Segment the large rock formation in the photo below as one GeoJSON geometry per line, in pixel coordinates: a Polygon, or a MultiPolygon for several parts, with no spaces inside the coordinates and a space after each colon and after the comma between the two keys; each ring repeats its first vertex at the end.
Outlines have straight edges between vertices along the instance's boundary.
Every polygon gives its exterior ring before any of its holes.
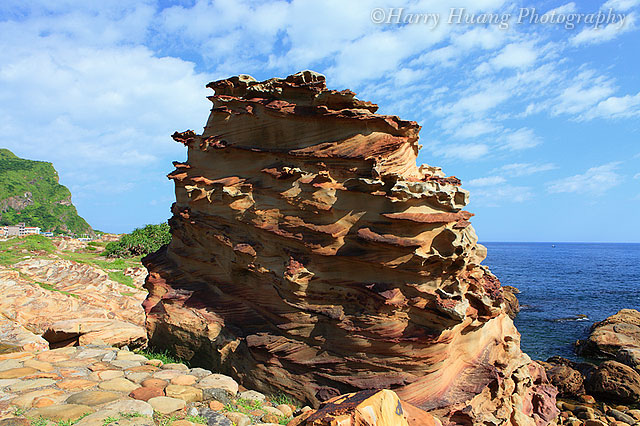
{"type": "Polygon", "coordinates": [[[555,389],[546,383],[545,371],[520,351],[518,333],[505,310],[500,283],[481,263],[486,254],[468,220],[473,214],[463,210],[469,196],[455,177],[446,177],[439,168],[416,165],[419,126],[414,122],[375,113],[377,105],[356,99],[353,92],[328,90],[323,76],[307,71],[284,78],[258,82],[244,75],[208,84],[215,92],[212,111],[202,136],[190,131],[173,134],[175,140],[188,146],[188,162],[175,164],[176,170],[169,175],[177,189],[170,222],[173,238],[168,247],[143,259],[150,272],[145,287],[151,292],[144,303],[151,345],[175,350],[180,356],[235,376],[246,386],[269,392],[282,391],[314,404],[343,393],[375,388],[392,388],[401,399],[459,424],[546,424],[556,416],[555,389]]]}

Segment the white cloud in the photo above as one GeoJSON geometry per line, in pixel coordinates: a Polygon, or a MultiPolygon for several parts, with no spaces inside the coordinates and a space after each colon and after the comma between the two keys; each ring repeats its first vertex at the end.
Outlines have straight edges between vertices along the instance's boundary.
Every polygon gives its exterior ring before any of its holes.
{"type": "Polygon", "coordinates": [[[512,150],[521,150],[534,147],[542,143],[542,141],[531,128],[522,128],[512,132],[509,132],[502,138],[503,142],[502,148],[512,150]]]}
{"type": "Polygon", "coordinates": [[[488,121],[476,121],[472,122],[466,123],[456,129],[453,135],[460,138],[476,138],[479,136],[494,132],[499,129],[496,125],[488,121]]]}
{"type": "Polygon", "coordinates": [[[550,183],[547,188],[550,193],[575,193],[601,195],[622,182],[622,178],[616,171],[619,166],[620,162],[613,162],[588,169],[585,173],[572,176],[555,181],[550,183]]]}
{"type": "Polygon", "coordinates": [[[638,173],[634,175],[634,179],[640,179],[640,173],[638,173]]]}
{"type": "Polygon", "coordinates": [[[505,174],[509,176],[516,177],[527,176],[538,173],[552,170],[557,169],[557,166],[551,163],[538,164],[524,163],[512,163],[503,166],[499,168],[493,170],[492,172],[500,172],[505,174]]]}
{"type": "Polygon", "coordinates": [[[601,10],[615,9],[613,10],[618,11],[625,11],[630,9],[636,6],[640,5],[640,0],[608,0],[601,6],[601,10]]]}
{"type": "Polygon", "coordinates": [[[580,117],[582,113],[588,110],[601,101],[612,95],[614,90],[612,81],[589,70],[586,70],[579,73],[572,81],[568,82],[569,86],[564,89],[556,98],[552,103],[552,113],[556,115],[565,114],[575,115],[580,117]]]}
{"type": "Polygon", "coordinates": [[[534,64],[538,56],[538,55],[532,43],[513,43],[506,46],[504,48],[498,55],[491,60],[491,65],[497,69],[510,68],[525,68],[534,64]]]}
{"type": "Polygon", "coordinates": [[[501,176],[491,176],[487,177],[472,179],[465,183],[466,186],[475,187],[482,187],[493,186],[502,184],[506,182],[505,178],[501,176]]]}
{"type": "Polygon", "coordinates": [[[637,116],[640,116],[640,92],[635,95],[626,95],[622,97],[618,97],[612,96],[600,102],[584,116],[588,119],[597,118],[625,118],[637,116]]]}
{"type": "Polygon", "coordinates": [[[533,193],[530,187],[526,186],[517,186],[506,184],[499,184],[499,185],[475,189],[471,193],[470,200],[475,204],[491,207],[498,207],[507,203],[521,203],[533,198],[533,193]]]}
{"type": "Polygon", "coordinates": [[[611,23],[604,27],[600,28],[589,27],[584,29],[570,40],[573,45],[594,44],[602,43],[613,39],[627,32],[634,30],[636,27],[635,23],[636,19],[634,13],[629,13],[621,24],[620,22],[611,23]]]}
{"type": "Polygon", "coordinates": [[[457,144],[431,145],[431,150],[434,154],[448,159],[475,160],[486,156],[489,152],[489,148],[487,145],[479,143],[472,144],[457,144]]]}
{"type": "Polygon", "coordinates": [[[550,16],[555,13],[556,14],[566,14],[575,13],[577,10],[575,2],[571,2],[566,4],[550,10],[549,11],[545,13],[545,15],[550,16]]]}

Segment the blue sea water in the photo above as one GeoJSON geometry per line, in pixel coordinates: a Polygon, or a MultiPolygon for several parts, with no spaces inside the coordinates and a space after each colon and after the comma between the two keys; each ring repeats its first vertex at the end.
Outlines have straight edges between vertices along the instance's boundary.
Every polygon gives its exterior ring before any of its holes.
{"type": "Polygon", "coordinates": [[[553,355],[560,355],[574,360],[579,359],[574,352],[574,341],[587,337],[592,324],[605,318],[624,308],[640,309],[640,244],[578,243],[512,243],[494,242],[482,244],[489,250],[485,263],[503,284],[516,287],[522,292],[517,295],[522,309],[516,318],[515,323],[521,335],[521,348],[534,359],[544,360],[553,355]],[[578,317],[586,314],[586,319],[578,317]]]}

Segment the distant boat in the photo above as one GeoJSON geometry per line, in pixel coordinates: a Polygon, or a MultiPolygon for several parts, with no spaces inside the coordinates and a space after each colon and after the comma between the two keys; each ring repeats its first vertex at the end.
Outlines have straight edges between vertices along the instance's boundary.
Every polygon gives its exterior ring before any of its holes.
{"type": "Polygon", "coordinates": [[[556,248],[556,245],[554,244],[552,244],[552,248],[556,248]]]}

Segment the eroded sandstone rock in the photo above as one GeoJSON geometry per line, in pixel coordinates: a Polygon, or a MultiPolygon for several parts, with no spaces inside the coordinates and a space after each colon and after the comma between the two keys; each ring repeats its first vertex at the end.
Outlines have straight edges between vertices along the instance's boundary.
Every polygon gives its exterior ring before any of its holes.
{"type": "Polygon", "coordinates": [[[394,116],[376,115],[377,105],[356,99],[354,92],[327,90],[323,75],[307,71],[284,78],[259,82],[245,75],[211,83],[213,108],[202,136],[190,131],[173,134],[175,140],[188,146],[188,161],[176,164],[170,176],[177,189],[170,222],[173,237],[169,246],[143,260],[150,272],[145,287],[151,292],[144,303],[152,345],[177,351],[179,356],[235,377],[248,387],[267,393],[285,392],[314,405],[341,394],[368,389],[393,388],[401,399],[457,423],[513,424],[546,424],[556,415],[555,390],[547,382],[544,371],[520,351],[518,333],[506,311],[500,283],[481,262],[486,254],[468,220],[473,215],[463,209],[469,197],[456,177],[446,177],[438,167],[416,166],[419,125],[394,116]]]}
{"type": "Polygon", "coordinates": [[[640,311],[633,309],[622,309],[617,313],[593,325],[588,339],[578,342],[578,352],[584,355],[603,358],[616,359],[640,371],[640,311]]]}

